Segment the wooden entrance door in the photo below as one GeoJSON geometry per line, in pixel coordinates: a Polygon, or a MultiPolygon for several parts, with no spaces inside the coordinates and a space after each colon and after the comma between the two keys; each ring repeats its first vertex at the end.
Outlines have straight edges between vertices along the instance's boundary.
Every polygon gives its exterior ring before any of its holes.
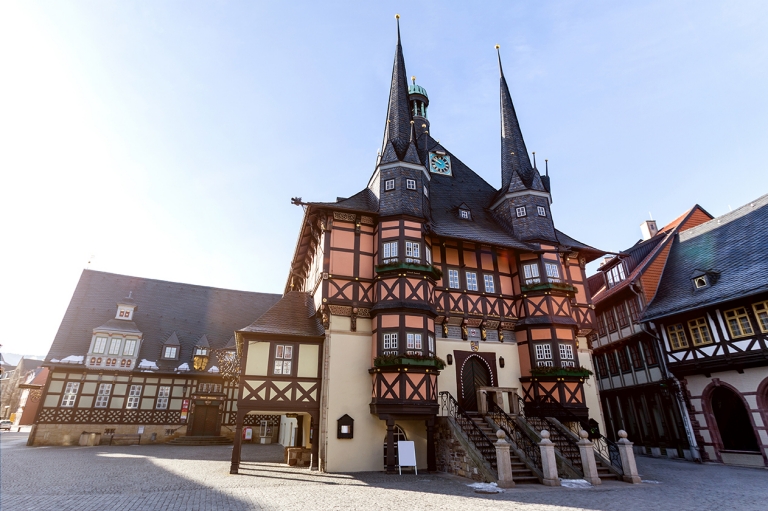
{"type": "Polygon", "coordinates": [[[477,395],[476,388],[491,386],[491,378],[488,369],[483,361],[478,357],[474,356],[470,356],[463,365],[461,373],[461,385],[462,391],[460,405],[463,410],[468,411],[478,411],[477,395]]]}
{"type": "Polygon", "coordinates": [[[214,404],[206,405],[204,400],[195,404],[194,416],[190,436],[215,436],[219,435],[219,406],[214,404]]]}

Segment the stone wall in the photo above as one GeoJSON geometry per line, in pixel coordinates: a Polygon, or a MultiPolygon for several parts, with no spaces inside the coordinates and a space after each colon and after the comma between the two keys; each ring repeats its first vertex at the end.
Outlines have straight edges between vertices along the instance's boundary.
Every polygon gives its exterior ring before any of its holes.
{"type": "MultiPolygon", "coordinates": [[[[106,429],[115,429],[114,434],[138,434],[138,425],[92,424],[37,424],[32,427],[28,440],[27,445],[32,446],[69,446],[78,445],[80,436],[84,432],[101,434],[102,443],[109,443],[109,436],[104,434],[106,429]]],[[[168,425],[145,425],[141,438],[141,444],[164,443],[177,437],[186,435],[188,426],[168,425]],[[174,430],[173,434],[166,436],[166,430],[174,430]],[[151,439],[153,433],[157,434],[153,443],[151,439]]],[[[222,427],[222,435],[226,436],[226,429],[222,427]]]]}
{"type": "Polygon", "coordinates": [[[491,482],[496,480],[477,458],[477,454],[471,452],[466,440],[460,438],[454,432],[447,418],[438,417],[436,423],[435,434],[437,470],[443,472],[467,478],[476,481],[491,482]]]}

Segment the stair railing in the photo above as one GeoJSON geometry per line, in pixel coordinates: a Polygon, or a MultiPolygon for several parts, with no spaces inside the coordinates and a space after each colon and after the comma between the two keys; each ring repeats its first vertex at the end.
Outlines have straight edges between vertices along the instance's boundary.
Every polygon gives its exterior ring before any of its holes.
{"type": "Polygon", "coordinates": [[[467,437],[475,446],[495,470],[497,470],[496,449],[492,440],[488,437],[459,405],[453,396],[447,391],[439,392],[441,414],[453,418],[456,423],[461,429],[467,437]]]}
{"type": "Polygon", "coordinates": [[[542,470],[541,450],[537,443],[530,434],[518,425],[516,419],[510,416],[500,407],[495,402],[490,401],[487,416],[505,432],[508,438],[541,473],[542,470]]]}

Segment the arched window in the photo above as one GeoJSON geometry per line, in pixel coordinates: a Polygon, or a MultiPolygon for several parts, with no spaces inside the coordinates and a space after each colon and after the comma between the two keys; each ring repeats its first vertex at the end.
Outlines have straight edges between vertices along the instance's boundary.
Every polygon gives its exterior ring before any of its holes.
{"type": "MultiPolygon", "coordinates": [[[[395,462],[397,465],[398,457],[398,441],[407,441],[406,435],[403,429],[398,425],[394,425],[394,450],[395,462]]],[[[387,437],[385,433],[383,449],[384,457],[384,468],[386,469],[387,461],[386,463],[387,453],[387,437]]]]}
{"type": "Polygon", "coordinates": [[[747,410],[741,397],[727,387],[719,386],[713,390],[711,397],[711,407],[723,445],[723,450],[750,451],[759,452],[757,440],[747,410]]]}

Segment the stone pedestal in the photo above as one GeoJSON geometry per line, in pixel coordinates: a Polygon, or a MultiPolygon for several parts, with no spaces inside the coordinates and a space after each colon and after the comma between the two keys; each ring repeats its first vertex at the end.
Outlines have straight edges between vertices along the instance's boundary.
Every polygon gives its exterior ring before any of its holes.
{"type": "Polygon", "coordinates": [[[499,488],[511,488],[515,486],[512,472],[510,454],[510,444],[505,441],[506,434],[503,430],[499,429],[496,434],[498,439],[495,445],[496,450],[497,466],[498,479],[497,484],[499,488]]]}
{"type": "Polygon", "coordinates": [[[557,470],[557,462],[555,454],[555,444],[550,439],[550,433],[546,430],[542,430],[540,433],[542,440],[539,444],[542,462],[542,469],[544,477],[543,484],[549,486],[560,486],[560,482],[557,470]]]}
{"type": "Polygon", "coordinates": [[[619,429],[618,434],[621,439],[617,442],[622,464],[622,468],[624,473],[623,477],[623,481],[635,484],[641,483],[641,479],[637,471],[633,447],[633,443],[628,441],[626,431],[619,429]]]}
{"type": "Polygon", "coordinates": [[[602,482],[598,475],[593,444],[588,439],[588,433],[582,429],[579,433],[581,439],[578,443],[582,462],[582,468],[584,475],[584,479],[593,485],[600,485],[602,482]]]}

